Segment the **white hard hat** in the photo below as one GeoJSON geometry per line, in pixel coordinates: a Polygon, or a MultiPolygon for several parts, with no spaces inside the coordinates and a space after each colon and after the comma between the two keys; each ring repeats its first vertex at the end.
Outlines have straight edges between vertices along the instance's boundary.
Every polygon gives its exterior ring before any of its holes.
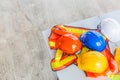
{"type": "Polygon", "coordinates": [[[116,20],[109,18],[105,18],[107,19],[102,20],[100,25],[101,27],[101,32],[112,42],[116,42],[120,41],[120,25],[116,20]]]}

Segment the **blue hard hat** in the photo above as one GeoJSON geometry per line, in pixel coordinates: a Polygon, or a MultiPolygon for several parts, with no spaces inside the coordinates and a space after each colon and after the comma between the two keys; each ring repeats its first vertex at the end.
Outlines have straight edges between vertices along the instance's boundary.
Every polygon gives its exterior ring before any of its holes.
{"type": "Polygon", "coordinates": [[[102,35],[101,33],[100,35],[100,33],[96,31],[91,30],[87,32],[86,32],[80,36],[80,40],[83,44],[84,45],[91,50],[95,50],[100,52],[104,50],[106,47],[106,42],[102,35]]]}

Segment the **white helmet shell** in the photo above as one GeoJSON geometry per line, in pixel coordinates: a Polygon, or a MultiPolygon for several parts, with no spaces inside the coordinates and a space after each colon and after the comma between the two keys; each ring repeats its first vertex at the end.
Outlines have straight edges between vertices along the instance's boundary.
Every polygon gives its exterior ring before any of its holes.
{"type": "Polygon", "coordinates": [[[105,18],[107,19],[102,20],[100,25],[101,27],[101,32],[112,42],[116,42],[120,41],[120,25],[116,20],[109,18],[105,18]]]}

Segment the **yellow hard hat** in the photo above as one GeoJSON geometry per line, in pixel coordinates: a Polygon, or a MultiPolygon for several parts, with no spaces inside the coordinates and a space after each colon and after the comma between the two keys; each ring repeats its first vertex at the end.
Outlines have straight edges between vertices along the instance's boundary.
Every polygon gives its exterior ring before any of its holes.
{"type": "Polygon", "coordinates": [[[89,72],[99,73],[103,73],[108,67],[108,63],[107,59],[102,53],[95,51],[89,51],[89,52],[82,54],[78,56],[78,60],[77,61],[79,69],[89,72]]]}

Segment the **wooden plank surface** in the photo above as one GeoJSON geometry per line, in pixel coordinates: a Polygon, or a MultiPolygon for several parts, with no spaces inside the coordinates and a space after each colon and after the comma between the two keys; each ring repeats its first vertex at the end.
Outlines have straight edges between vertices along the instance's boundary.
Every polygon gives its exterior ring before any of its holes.
{"type": "Polygon", "coordinates": [[[50,29],[53,25],[60,24],[64,24],[73,22],[78,20],[82,20],[91,17],[99,15],[105,13],[113,11],[118,10],[120,9],[120,0],[0,0],[0,80],[54,80],[53,74],[52,74],[50,66],[50,58],[46,49],[45,43],[43,39],[41,31],[42,32],[43,30],[50,29]]]}

